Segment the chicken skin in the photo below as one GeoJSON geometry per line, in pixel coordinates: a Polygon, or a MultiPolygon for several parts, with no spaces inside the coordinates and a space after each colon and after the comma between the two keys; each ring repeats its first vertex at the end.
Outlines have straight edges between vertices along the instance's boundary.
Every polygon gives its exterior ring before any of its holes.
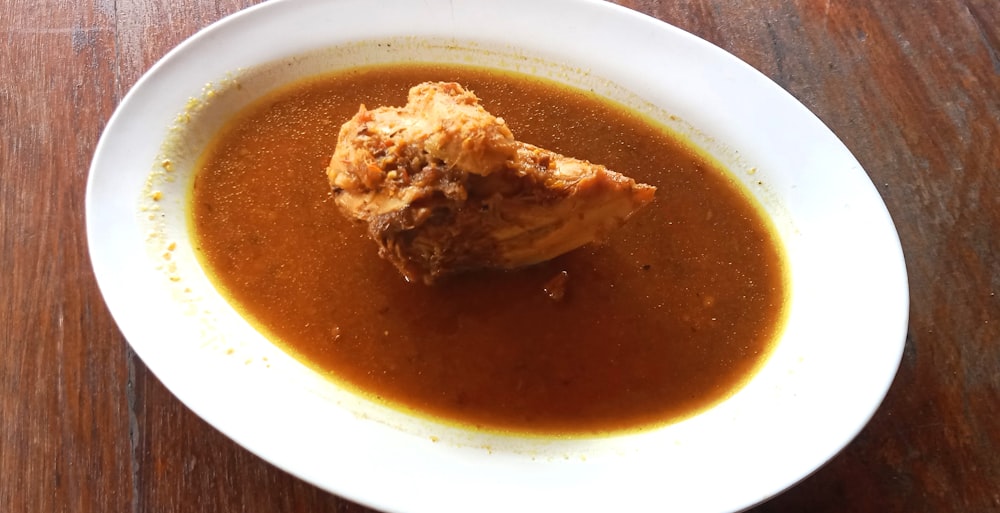
{"type": "Polygon", "coordinates": [[[604,237],[654,198],[655,189],[598,165],[568,157],[516,140],[504,120],[487,113],[474,94],[455,83],[424,83],[411,87],[405,107],[362,108],[342,127],[327,172],[337,206],[345,215],[367,223],[369,233],[378,245],[380,255],[393,263],[407,280],[431,283],[445,275],[481,268],[511,269],[542,262],[604,237]]]}

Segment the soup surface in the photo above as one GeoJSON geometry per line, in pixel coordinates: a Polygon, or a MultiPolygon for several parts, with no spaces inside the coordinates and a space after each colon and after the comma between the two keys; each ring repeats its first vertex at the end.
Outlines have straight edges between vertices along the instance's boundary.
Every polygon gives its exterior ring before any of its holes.
{"type": "Polygon", "coordinates": [[[191,219],[199,256],[218,287],[246,317],[280,346],[334,380],[372,398],[415,413],[481,429],[540,434],[596,434],[650,427],[688,417],[728,397],[748,380],[768,354],[785,317],[786,293],[783,254],[767,219],[732,178],[712,160],[648,120],[592,95],[526,76],[456,66],[398,65],[354,70],[295,84],[268,95],[229,122],[203,157],[193,185],[191,219]],[[405,282],[392,265],[380,259],[364,228],[338,213],[325,173],[340,127],[362,105],[404,105],[409,87],[426,80],[456,81],[475,91],[488,111],[505,119],[519,140],[598,163],[658,188],[656,200],[602,244],[590,245],[543,264],[516,271],[471,273],[430,286],[405,282]]]}

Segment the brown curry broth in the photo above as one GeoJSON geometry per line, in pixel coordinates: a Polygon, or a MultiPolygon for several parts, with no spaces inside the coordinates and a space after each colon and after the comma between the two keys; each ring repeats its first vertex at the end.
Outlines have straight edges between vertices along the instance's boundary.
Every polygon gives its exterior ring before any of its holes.
{"type": "Polygon", "coordinates": [[[459,67],[398,66],[354,71],[294,85],[266,97],[229,124],[204,158],[193,187],[193,227],[203,261],[219,288],[265,333],[308,364],[367,395],[415,412],[481,428],[555,434],[607,432],[659,424],[689,416],[729,396],[750,377],[769,352],[785,311],[784,263],[769,223],[718,165],[642,118],[589,95],[523,76],[459,67]],[[603,244],[586,247],[546,263],[515,272],[475,273],[431,287],[405,282],[389,263],[381,260],[363,228],[337,213],[324,173],[340,127],[360,105],[403,105],[408,87],[423,80],[456,80],[477,92],[488,110],[504,118],[519,139],[604,165],[659,187],[656,201],[603,244]],[[569,277],[565,299],[553,302],[542,289],[549,279],[564,269],[569,277]]]}

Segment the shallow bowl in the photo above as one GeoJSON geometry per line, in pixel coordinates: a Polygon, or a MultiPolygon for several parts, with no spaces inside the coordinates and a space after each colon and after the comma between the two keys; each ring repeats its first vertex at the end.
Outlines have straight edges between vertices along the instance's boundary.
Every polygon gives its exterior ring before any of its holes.
{"type": "Polygon", "coordinates": [[[769,498],[809,475],[849,443],[876,411],[898,368],[907,324],[908,291],[900,243],[884,204],[859,163],[826,126],[779,86],[723,50],[667,24],[612,4],[594,1],[352,0],[277,0],[245,10],[199,32],[165,56],[129,92],[109,122],[94,156],[87,187],[87,232],[94,270],[109,309],[136,353],[181,401],[226,435],[269,462],[321,488],[378,509],[401,512],[674,510],[716,512],[741,510],[769,498]],[[724,163],[771,216],[786,250],[790,270],[791,296],[788,323],[772,355],[747,385],[726,401],[688,420],[641,433],[588,439],[509,436],[471,431],[410,416],[352,395],[287,355],[252,328],[215,290],[196,260],[186,225],[186,192],[198,155],[227,118],[274,87],[317,73],[369,64],[401,61],[467,63],[534,74],[597,92],[660,120],[724,163]]]}

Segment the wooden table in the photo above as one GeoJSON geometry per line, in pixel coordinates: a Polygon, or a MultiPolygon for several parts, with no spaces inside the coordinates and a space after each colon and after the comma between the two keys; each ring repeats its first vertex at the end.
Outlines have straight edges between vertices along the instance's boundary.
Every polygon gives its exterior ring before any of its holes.
{"type": "MultiPolygon", "coordinates": [[[[936,1],[698,0],[686,2],[641,0],[620,2],[697,34],[746,60],[798,97],[839,135],[868,171],[894,218],[907,259],[912,302],[908,337],[900,371],[881,409],[855,441],[811,478],[753,511],[843,511],[972,512],[1000,511],[1000,114],[1000,4],[995,0],[936,1]]],[[[209,511],[257,511],[362,512],[370,510],[314,488],[266,464],[201,421],[168,393],[130,350],[102,302],[88,261],[84,228],[84,186],[95,145],[116,104],[141,74],[168,50],[205,25],[249,5],[253,0],[138,0],[46,1],[2,0],[0,16],[0,206],[0,512],[209,511]]]]}

